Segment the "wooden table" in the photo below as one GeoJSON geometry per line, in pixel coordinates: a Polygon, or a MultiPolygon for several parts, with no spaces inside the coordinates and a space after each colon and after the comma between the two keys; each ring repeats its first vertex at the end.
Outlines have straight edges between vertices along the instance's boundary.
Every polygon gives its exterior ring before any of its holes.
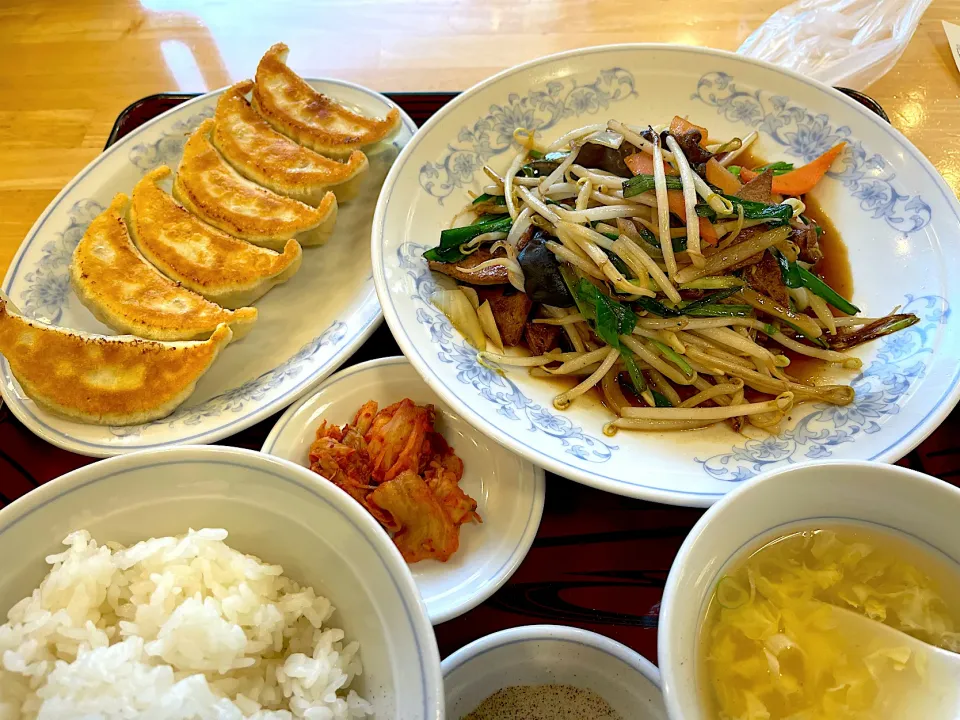
{"type": "MultiPolygon", "coordinates": [[[[380,0],[330,0],[326,2],[195,2],[177,6],[174,0],[149,0],[144,4],[90,0],[40,0],[0,9],[0,74],[4,108],[0,110],[0,268],[3,272],[32,223],[60,188],[102,149],[116,115],[132,101],[159,91],[203,92],[251,75],[262,50],[280,39],[293,46],[292,64],[305,75],[333,75],[387,91],[460,90],[504,67],[552,52],[588,45],[630,41],[678,42],[733,49],[781,3],[768,0],[657,0],[639,7],[636,2],[573,0],[524,4],[502,0],[380,0]]],[[[523,623],[550,622],[575,625],[603,632],[655,660],[659,602],[670,561],[700,512],[624,499],[550,477],[545,518],[530,554],[509,585],[471,613],[436,628],[443,656],[487,632],[523,623]]],[[[935,0],[898,67],[869,90],[903,132],[928,155],[956,192],[960,187],[960,148],[953,140],[960,130],[959,78],[938,21],[960,17],[960,0],[935,0]]],[[[89,461],[53,448],[31,434],[0,406],[0,506],[48,480],[89,461]]],[[[900,463],[955,482],[960,478],[959,414],[900,463]]],[[[352,361],[398,352],[386,327],[381,328],[352,361]]],[[[259,448],[274,418],[224,441],[232,445],[259,448]]]]}
{"type": "MultiPolygon", "coordinates": [[[[116,114],[132,101],[157,91],[208,91],[252,75],[258,58],[269,45],[282,39],[292,47],[291,63],[304,75],[340,77],[381,90],[462,90],[503,68],[553,52],[585,46],[621,42],[669,42],[734,50],[771,13],[786,3],[779,0],[655,0],[638,4],[635,0],[390,0],[142,0],[5,0],[0,9],[0,272],[4,274],[21,240],[47,204],[66,182],[101,150],[116,114]]],[[[939,21],[960,19],[960,0],[934,0],[900,63],[868,91],[886,108],[893,124],[929,157],[954,190],[960,192],[960,79],[939,21]]]]}

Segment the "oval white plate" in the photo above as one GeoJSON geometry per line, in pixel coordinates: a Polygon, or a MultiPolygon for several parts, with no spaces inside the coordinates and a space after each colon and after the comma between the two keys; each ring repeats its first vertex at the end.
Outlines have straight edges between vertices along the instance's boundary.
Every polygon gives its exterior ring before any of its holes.
{"type": "Polygon", "coordinates": [[[279,420],[264,443],[262,451],[307,466],[309,449],[323,420],[341,425],[352,420],[361,405],[370,400],[378,401],[380,409],[407,397],[419,404],[433,403],[438,409],[437,428],[465,463],[461,488],[477,501],[483,524],[469,523],[461,526],[459,550],[445,563],[428,560],[409,565],[434,625],[461,615],[487,599],[509,579],[526,556],[540,525],[545,497],[544,471],[491,441],[449,409],[421,379],[404,357],[393,357],[374,360],[351,367],[329,378],[315,392],[287,411],[279,420]]]}
{"type": "MultiPolygon", "coordinates": [[[[0,391],[16,416],[36,434],[51,443],[80,454],[99,457],[176,444],[213,442],[235,433],[282,409],[343,363],[375,329],[381,317],[371,275],[367,238],[378,193],[388,170],[417,127],[401,109],[403,127],[393,142],[371,149],[369,174],[358,197],[340,207],[335,234],[324,247],[304,249],[302,269],[288,282],[275,288],[255,304],[260,314],[254,330],[243,340],[230,345],[200,382],[192,396],[171,416],[148,424],[115,428],[78,423],[51,415],[26,397],[16,382],[5,359],[0,364],[0,391]]],[[[3,290],[25,315],[51,324],[98,333],[115,334],[83,307],[70,288],[68,271],[72,252],[91,220],[120,192],[129,194],[143,173],[164,163],[176,169],[186,137],[204,119],[212,116],[221,90],[204,95],[166,112],[113,145],[77,175],[51,203],[25,238],[4,280],[3,290]]],[[[356,85],[334,80],[310,80],[312,86],[370,115],[382,116],[397,105],[381,95],[356,85]]]]}
{"type": "Polygon", "coordinates": [[[592,690],[601,696],[626,720],[666,720],[667,716],[660,688],[660,673],[651,662],[626,646],[602,635],[572,627],[549,625],[534,625],[508,629],[480,638],[449,656],[441,663],[448,720],[459,720],[500,688],[517,685],[566,684],[592,690]]]}
{"type": "Polygon", "coordinates": [[[725,52],[678,46],[624,45],[579,50],[541,59],[497,75],[458,97],[428,121],[401,155],[387,179],[377,208],[372,239],[375,278],[385,317],[405,356],[446,402],[481,431],[540,466],[567,477],[615,493],[682,505],[707,506],[748,477],[770,468],[817,458],[897,460],[924,439],[957,403],[960,321],[951,310],[960,300],[957,283],[949,272],[960,265],[960,205],[930,163],[896,129],[840,93],[794,73],[725,52]],[[480,169],[485,162],[503,172],[514,155],[510,142],[515,127],[538,128],[542,138],[552,139],[574,127],[618,118],[639,123],[667,122],[679,113],[724,138],[759,130],[758,155],[770,161],[806,162],[842,139],[850,148],[815,194],[847,244],[854,277],[854,301],[868,317],[884,315],[897,306],[920,315],[919,325],[857,350],[864,361],[863,374],[841,376],[857,388],[857,400],[848,407],[805,405],[794,411],[779,436],[750,441],[724,426],[681,433],[621,433],[610,439],[600,431],[609,414],[599,403],[579,402],[562,414],[553,409],[554,386],[532,377],[521,367],[500,375],[477,364],[476,355],[428,300],[436,281],[421,256],[470,196],[488,182],[480,169]]]}

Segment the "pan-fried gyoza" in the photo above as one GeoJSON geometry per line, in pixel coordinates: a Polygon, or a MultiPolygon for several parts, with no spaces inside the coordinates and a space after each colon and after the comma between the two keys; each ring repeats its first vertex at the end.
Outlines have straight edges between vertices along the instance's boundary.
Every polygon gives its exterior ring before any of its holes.
{"type": "Polygon", "coordinates": [[[913,325],[919,319],[910,313],[868,318],[819,274],[822,227],[807,215],[803,196],[815,187],[844,149],[842,142],[803,166],[780,162],[753,168],[743,166],[756,133],[722,142],[709,137],[707,130],[677,116],[668,126],[636,126],[617,121],[577,128],[545,146],[524,128],[514,134],[521,147],[503,176],[484,166],[490,184],[457,215],[436,246],[424,252],[431,269],[456,279],[457,289],[437,291],[432,300],[477,350],[482,363],[528,368],[533,376],[574,378],[577,383],[554,398],[554,405],[561,410],[596,387],[614,417],[603,430],[691,430],[727,420],[737,431],[746,423],[773,431],[795,404],[812,401],[845,406],[854,400],[854,388],[844,384],[819,384],[791,375],[791,357],[804,356],[852,370],[861,368],[861,359],[844,351],[913,325]],[[505,347],[525,346],[530,354],[507,354],[505,347]]]}

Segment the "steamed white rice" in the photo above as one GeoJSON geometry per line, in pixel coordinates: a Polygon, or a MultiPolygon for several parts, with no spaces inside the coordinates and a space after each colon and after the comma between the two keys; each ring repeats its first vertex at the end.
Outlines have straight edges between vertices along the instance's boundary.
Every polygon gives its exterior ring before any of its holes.
{"type": "Polygon", "coordinates": [[[99,546],[85,530],[72,533],[63,541],[70,549],[46,559],[53,567],[39,588],[12,608],[0,631],[0,720],[207,720],[293,720],[343,720],[369,716],[372,707],[348,686],[362,670],[356,641],[344,645],[344,631],[324,625],[334,610],[328,600],[284,577],[282,568],[230,549],[225,543],[226,530],[204,529],[183,536],[151,539],[127,548],[114,544],[99,546]]]}

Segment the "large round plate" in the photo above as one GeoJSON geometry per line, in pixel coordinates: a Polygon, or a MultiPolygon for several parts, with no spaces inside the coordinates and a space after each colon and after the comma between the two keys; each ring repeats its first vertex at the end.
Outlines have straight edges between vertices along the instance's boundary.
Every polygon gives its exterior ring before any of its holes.
{"type": "Polygon", "coordinates": [[[615,493],[682,505],[707,506],[744,479],[772,467],[819,458],[897,460],[923,440],[956,404],[960,321],[951,310],[960,299],[951,270],[959,266],[960,206],[930,163],[897,130],[840,93],[795,73],[724,52],[675,46],[628,45],[584,49],[545,58],[507,71],[481,83],[446,106],[423,127],[401,155],[387,179],[377,209],[372,237],[375,280],[387,322],[411,363],[450,406],[497,441],[558,474],[615,493]],[[778,436],[750,440],[723,426],[681,433],[620,433],[611,439],[600,432],[608,413],[600,404],[576,403],[563,414],[552,408],[556,387],[515,368],[499,374],[477,364],[476,356],[428,300],[437,282],[421,256],[464,203],[487,182],[481,168],[486,162],[503,172],[512,158],[511,139],[515,127],[535,128],[549,140],[576,126],[617,118],[640,124],[666,122],[679,113],[721,138],[759,131],[758,155],[770,161],[807,162],[842,139],[849,149],[817,190],[818,199],[848,246],[855,287],[854,300],[868,316],[884,315],[897,306],[921,316],[917,326],[858,350],[864,361],[863,373],[843,376],[856,387],[857,400],[847,408],[807,404],[794,411],[778,436]]]}
{"type": "MultiPolygon", "coordinates": [[[[152,423],[126,427],[108,427],[82,424],[52,415],[27,398],[13,377],[5,359],[0,364],[0,391],[16,416],[36,434],[54,444],[80,454],[102,457],[131,451],[187,443],[198,444],[214,442],[247,427],[285,407],[342,364],[378,326],[381,316],[371,274],[367,237],[380,187],[392,163],[417,127],[402,110],[403,128],[391,143],[371,148],[369,174],[358,198],[340,207],[335,234],[323,248],[305,248],[301,270],[289,282],[277,287],[256,303],[260,315],[253,331],[243,340],[227,347],[192,395],[174,414],[152,423]]],[[[88,225],[118,191],[129,194],[145,172],[164,163],[176,169],[187,135],[205,119],[212,116],[221,90],[194,99],[163,114],[112,146],[78,174],[50,204],[26,237],[4,280],[3,290],[23,314],[44,322],[75,329],[107,334],[115,334],[96,320],[72,292],[68,277],[72,252],[88,225]]],[[[381,95],[356,85],[334,80],[310,80],[312,86],[370,115],[382,116],[397,105],[381,95]]]]}
{"type": "Polygon", "coordinates": [[[437,409],[437,428],[464,462],[463,490],[477,501],[482,524],[466,523],[460,528],[460,547],[446,563],[427,559],[409,566],[434,626],[461,615],[483,602],[507,582],[525,558],[539,529],[545,498],[544,471],[493,442],[444,406],[403,357],[380,358],[348,368],[328,378],[312,393],[286,411],[265,441],[261,451],[309,467],[308,455],[322,421],[342,425],[352,420],[360,406],[373,399],[381,409],[407,397],[419,404],[434,404],[437,409]]]}

